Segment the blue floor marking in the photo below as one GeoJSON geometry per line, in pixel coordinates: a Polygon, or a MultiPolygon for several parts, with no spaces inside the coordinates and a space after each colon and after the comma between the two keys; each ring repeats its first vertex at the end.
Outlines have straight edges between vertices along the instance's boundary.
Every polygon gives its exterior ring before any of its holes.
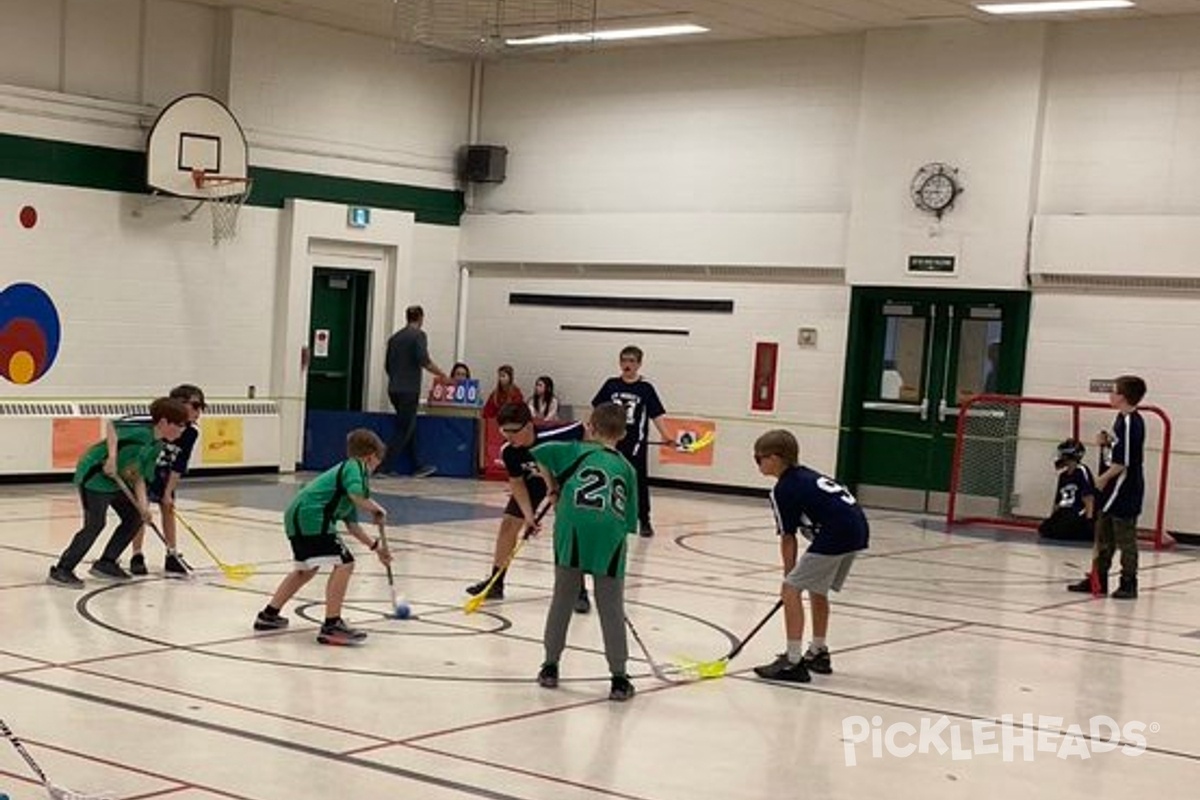
{"type": "MultiPolygon", "coordinates": [[[[389,525],[413,525],[475,520],[499,519],[504,509],[472,503],[389,494],[376,491],[371,496],[387,510],[389,525]]],[[[193,484],[187,487],[186,496],[191,499],[234,506],[241,506],[283,513],[300,487],[292,484],[249,483],[241,485],[206,486],[193,484]]]]}

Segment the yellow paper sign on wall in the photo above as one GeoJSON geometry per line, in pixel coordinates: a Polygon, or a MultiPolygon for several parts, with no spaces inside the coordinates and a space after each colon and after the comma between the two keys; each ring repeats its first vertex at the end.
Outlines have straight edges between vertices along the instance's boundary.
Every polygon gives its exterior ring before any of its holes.
{"type": "Polygon", "coordinates": [[[242,418],[222,417],[203,417],[200,422],[201,428],[200,444],[201,452],[201,462],[205,464],[230,464],[243,462],[243,422],[242,418]]]}

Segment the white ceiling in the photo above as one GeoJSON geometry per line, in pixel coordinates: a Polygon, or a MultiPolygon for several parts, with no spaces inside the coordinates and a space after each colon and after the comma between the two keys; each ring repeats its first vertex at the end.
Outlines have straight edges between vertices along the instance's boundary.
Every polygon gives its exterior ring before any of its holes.
{"type": "MultiPolygon", "coordinates": [[[[194,0],[211,6],[247,8],[291,18],[402,41],[411,41],[458,53],[496,53],[502,50],[501,39],[517,35],[680,22],[692,22],[711,29],[709,34],[657,41],[658,47],[669,41],[739,40],[844,34],[877,28],[970,21],[982,24],[1013,24],[1011,20],[977,12],[971,0],[194,0]]],[[[1185,14],[1200,14],[1200,0],[1138,0],[1135,9],[1048,15],[1042,18],[1056,20],[1103,19],[1140,19],[1185,14]]]]}

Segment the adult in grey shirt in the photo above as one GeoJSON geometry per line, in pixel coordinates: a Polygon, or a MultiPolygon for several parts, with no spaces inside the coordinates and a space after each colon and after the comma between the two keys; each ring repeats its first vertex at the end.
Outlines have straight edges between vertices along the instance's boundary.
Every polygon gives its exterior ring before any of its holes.
{"type": "Polygon", "coordinates": [[[406,326],[392,335],[388,340],[385,367],[388,378],[388,394],[396,413],[395,431],[388,447],[389,454],[405,453],[414,467],[414,477],[425,477],[434,473],[437,468],[431,465],[419,465],[416,454],[416,423],[424,369],[444,379],[447,375],[429,357],[426,333],[422,330],[424,315],[421,305],[413,305],[406,309],[406,326]]]}

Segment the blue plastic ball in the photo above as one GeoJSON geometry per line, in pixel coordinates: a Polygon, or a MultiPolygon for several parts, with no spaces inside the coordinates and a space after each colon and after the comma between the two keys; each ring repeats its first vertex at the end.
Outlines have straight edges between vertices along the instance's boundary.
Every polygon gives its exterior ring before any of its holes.
{"type": "Polygon", "coordinates": [[[408,619],[411,615],[411,610],[407,603],[401,602],[397,602],[394,615],[396,619],[402,619],[400,620],[408,619]]]}

